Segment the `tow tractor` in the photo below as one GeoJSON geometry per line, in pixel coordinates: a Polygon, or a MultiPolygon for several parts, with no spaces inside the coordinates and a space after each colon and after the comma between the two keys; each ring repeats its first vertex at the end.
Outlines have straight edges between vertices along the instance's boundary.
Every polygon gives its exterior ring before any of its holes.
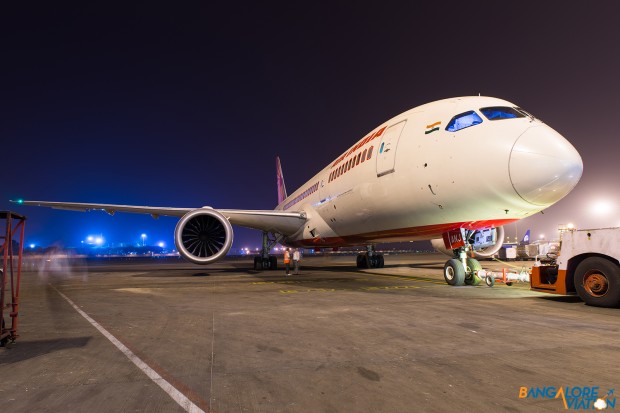
{"type": "Polygon", "coordinates": [[[561,241],[559,255],[548,264],[540,264],[538,260],[532,269],[530,282],[532,290],[564,295],[577,294],[587,305],[603,307],[620,307],[620,227],[577,230],[570,228],[560,228],[561,241]]]}

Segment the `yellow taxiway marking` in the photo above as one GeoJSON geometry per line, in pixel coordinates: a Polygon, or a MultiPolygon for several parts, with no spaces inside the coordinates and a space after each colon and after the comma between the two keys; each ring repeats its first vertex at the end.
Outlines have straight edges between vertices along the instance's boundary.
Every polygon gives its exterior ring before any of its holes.
{"type": "Polygon", "coordinates": [[[363,281],[368,281],[368,278],[360,278],[350,279],[346,278],[336,279],[324,279],[318,278],[316,279],[290,280],[267,281],[253,282],[252,281],[251,285],[262,285],[285,284],[300,284],[307,283],[328,282],[340,282],[363,281]]]}
{"type": "Polygon", "coordinates": [[[347,289],[325,288],[316,288],[300,290],[291,289],[289,290],[280,290],[280,293],[285,294],[305,293],[312,292],[326,292],[349,291],[366,291],[389,290],[416,289],[422,288],[423,287],[406,285],[407,286],[378,286],[362,287],[354,289],[347,289]]]}

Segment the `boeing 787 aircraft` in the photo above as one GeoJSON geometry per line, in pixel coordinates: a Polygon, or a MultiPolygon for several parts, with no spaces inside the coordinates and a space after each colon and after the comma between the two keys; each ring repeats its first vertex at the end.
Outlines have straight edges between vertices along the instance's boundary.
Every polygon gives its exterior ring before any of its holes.
{"type": "Polygon", "coordinates": [[[278,204],[274,210],[246,210],[205,207],[183,208],[18,200],[19,204],[83,211],[103,210],[110,214],[127,212],[180,217],[174,235],[177,250],[185,259],[198,264],[207,264],[224,257],[231,247],[233,239],[233,224],[261,230],[263,234],[263,252],[255,258],[254,267],[258,270],[276,268],[276,259],[268,254],[276,242],[289,246],[314,248],[365,245],[368,252],[358,255],[357,264],[360,268],[383,267],[383,256],[375,252],[375,243],[417,240],[434,240],[433,244],[454,254],[444,267],[444,278],[451,285],[475,284],[480,281],[474,273],[481,265],[469,255],[486,256],[494,254],[502,245],[504,234],[502,226],[534,214],[557,202],[574,188],[582,175],[583,167],[580,155],[563,136],[524,110],[507,101],[490,97],[473,96],[440,100],[411,109],[383,123],[364,136],[290,195],[286,191],[279,159],[277,163],[278,204]]]}

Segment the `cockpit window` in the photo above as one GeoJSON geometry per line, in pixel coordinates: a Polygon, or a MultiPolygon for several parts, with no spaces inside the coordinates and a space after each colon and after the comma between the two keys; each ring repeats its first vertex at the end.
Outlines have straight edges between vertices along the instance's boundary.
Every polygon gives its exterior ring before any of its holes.
{"type": "Polygon", "coordinates": [[[481,108],[480,110],[488,119],[492,121],[499,120],[517,118],[522,118],[526,116],[523,112],[519,111],[515,108],[509,107],[501,107],[491,107],[481,108]]]}
{"type": "Polygon", "coordinates": [[[477,113],[472,110],[472,111],[465,112],[458,115],[454,116],[448,124],[446,130],[450,132],[453,132],[479,124],[483,121],[477,113]]]}

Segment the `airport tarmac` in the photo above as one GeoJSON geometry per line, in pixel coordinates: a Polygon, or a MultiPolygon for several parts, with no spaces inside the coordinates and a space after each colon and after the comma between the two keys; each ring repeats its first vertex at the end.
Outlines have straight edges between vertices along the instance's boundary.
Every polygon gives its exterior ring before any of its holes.
{"type": "MultiPolygon", "coordinates": [[[[354,256],[305,257],[301,275],[286,277],[283,270],[259,272],[251,270],[251,259],[228,259],[206,267],[181,262],[138,261],[81,263],[49,262],[41,273],[28,264],[22,276],[19,338],[11,348],[0,348],[0,407],[7,412],[177,412],[188,411],[221,412],[498,412],[561,411],[565,407],[561,398],[519,398],[520,387],[598,386],[602,395],[620,385],[620,333],[619,310],[589,307],[574,297],[561,297],[529,291],[529,284],[451,287],[443,283],[442,270],[445,256],[438,254],[386,255],[384,269],[356,270],[354,256]]],[[[483,261],[483,268],[502,268],[500,263],[483,261]]],[[[509,263],[520,268],[530,263],[509,263]]]]}

